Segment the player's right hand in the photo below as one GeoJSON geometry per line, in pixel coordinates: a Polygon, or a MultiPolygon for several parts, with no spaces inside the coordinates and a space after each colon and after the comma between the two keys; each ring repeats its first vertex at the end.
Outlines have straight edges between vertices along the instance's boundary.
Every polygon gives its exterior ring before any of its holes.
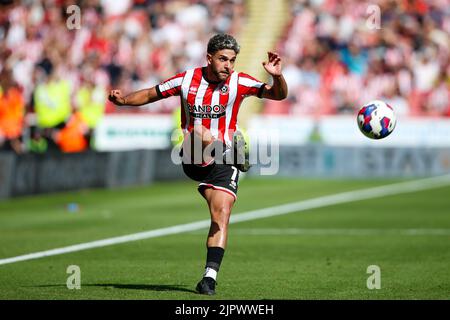
{"type": "Polygon", "coordinates": [[[125,104],[125,100],[122,94],[121,90],[111,90],[109,95],[108,99],[115,104],[120,106],[125,104]]]}

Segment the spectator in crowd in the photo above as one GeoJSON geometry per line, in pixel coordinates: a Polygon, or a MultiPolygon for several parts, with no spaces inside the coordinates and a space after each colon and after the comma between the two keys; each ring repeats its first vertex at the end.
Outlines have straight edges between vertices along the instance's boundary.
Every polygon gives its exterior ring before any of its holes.
{"type": "Polygon", "coordinates": [[[4,68],[0,74],[0,141],[3,141],[2,145],[2,149],[7,150],[12,150],[18,154],[23,153],[23,147],[21,139],[22,131],[24,124],[25,105],[21,90],[13,80],[11,75],[11,71],[4,68]]]}
{"type": "Polygon", "coordinates": [[[71,102],[71,89],[69,81],[64,79],[65,78],[54,69],[47,78],[45,75],[42,79],[43,81],[37,85],[34,94],[34,109],[36,113],[37,125],[42,128],[52,128],[62,124],[69,118],[72,109],[71,102]]]}
{"type": "Polygon", "coordinates": [[[91,138],[93,131],[103,116],[104,115],[106,99],[106,89],[100,85],[96,84],[91,72],[88,71],[84,75],[82,79],[82,83],[75,94],[75,105],[81,119],[88,128],[88,132],[85,134],[88,140],[91,138]]]}
{"type": "Polygon", "coordinates": [[[89,128],[83,119],[81,112],[77,111],[71,115],[69,120],[62,129],[54,131],[52,137],[62,152],[69,153],[73,153],[82,152],[87,150],[89,145],[89,128]]]}

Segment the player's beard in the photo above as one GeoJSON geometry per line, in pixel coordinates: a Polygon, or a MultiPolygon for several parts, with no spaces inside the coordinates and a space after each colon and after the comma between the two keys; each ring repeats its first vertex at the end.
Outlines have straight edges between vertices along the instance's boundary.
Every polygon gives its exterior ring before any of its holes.
{"type": "Polygon", "coordinates": [[[214,74],[216,77],[218,81],[222,81],[226,80],[229,76],[231,72],[228,73],[224,70],[220,71],[216,70],[213,70],[214,74]]]}

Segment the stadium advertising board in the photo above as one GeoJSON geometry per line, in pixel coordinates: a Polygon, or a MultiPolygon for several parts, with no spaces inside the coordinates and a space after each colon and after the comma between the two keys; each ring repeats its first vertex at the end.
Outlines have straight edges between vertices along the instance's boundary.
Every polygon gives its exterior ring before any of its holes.
{"type": "Polygon", "coordinates": [[[293,116],[258,116],[253,118],[249,124],[249,129],[254,130],[275,130],[279,132],[280,140],[280,145],[293,146],[305,145],[314,142],[320,142],[326,145],[337,146],[349,146],[392,147],[419,146],[446,147],[450,147],[450,119],[436,118],[415,118],[407,117],[403,118],[399,117],[396,125],[395,132],[388,137],[382,140],[374,140],[368,139],[359,132],[355,117],[348,116],[325,116],[315,119],[313,117],[293,116]]]}
{"type": "Polygon", "coordinates": [[[171,146],[170,138],[174,125],[172,118],[167,115],[146,115],[141,114],[137,115],[106,115],[99,124],[95,131],[95,146],[97,151],[121,151],[143,149],[165,149],[171,146]]]}
{"type": "MultiPolygon", "coordinates": [[[[359,148],[351,147],[341,147],[317,145],[307,146],[280,146],[279,153],[278,176],[293,177],[356,178],[379,177],[418,177],[434,175],[440,175],[450,173],[450,149],[435,147],[422,148],[412,147],[391,147],[379,148],[363,147],[359,148]]],[[[250,174],[255,175],[258,171],[256,167],[250,174]]]]}

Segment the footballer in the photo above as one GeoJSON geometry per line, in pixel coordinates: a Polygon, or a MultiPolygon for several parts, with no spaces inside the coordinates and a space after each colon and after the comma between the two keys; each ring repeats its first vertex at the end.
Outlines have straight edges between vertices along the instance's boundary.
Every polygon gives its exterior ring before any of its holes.
{"type": "Polygon", "coordinates": [[[248,160],[243,152],[244,140],[237,123],[239,109],[244,98],[250,96],[275,100],[285,99],[287,95],[287,85],[282,74],[281,57],[276,53],[268,52],[268,61],[264,61],[262,64],[267,73],[271,75],[273,84],[269,85],[241,72],[234,71],[234,67],[240,47],[234,37],[227,34],[217,34],[210,39],[207,45],[206,66],[187,70],[172,77],[153,87],[141,90],[125,95],[119,90],[111,90],[109,100],[119,106],[140,106],[173,96],[179,96],[181,104],[181,128],[184,138],[180,154],[184,173],[190,178],[199,182],[198,190],[206,201],[210,212],[211,222],[206,242],[207,250],[205,270],[203,276],[196,289],[200,294],[215,295],[216,281],[227,243],[227,231],[232,208],[237,198],[239,172],[249,170],[248,160]]]}

